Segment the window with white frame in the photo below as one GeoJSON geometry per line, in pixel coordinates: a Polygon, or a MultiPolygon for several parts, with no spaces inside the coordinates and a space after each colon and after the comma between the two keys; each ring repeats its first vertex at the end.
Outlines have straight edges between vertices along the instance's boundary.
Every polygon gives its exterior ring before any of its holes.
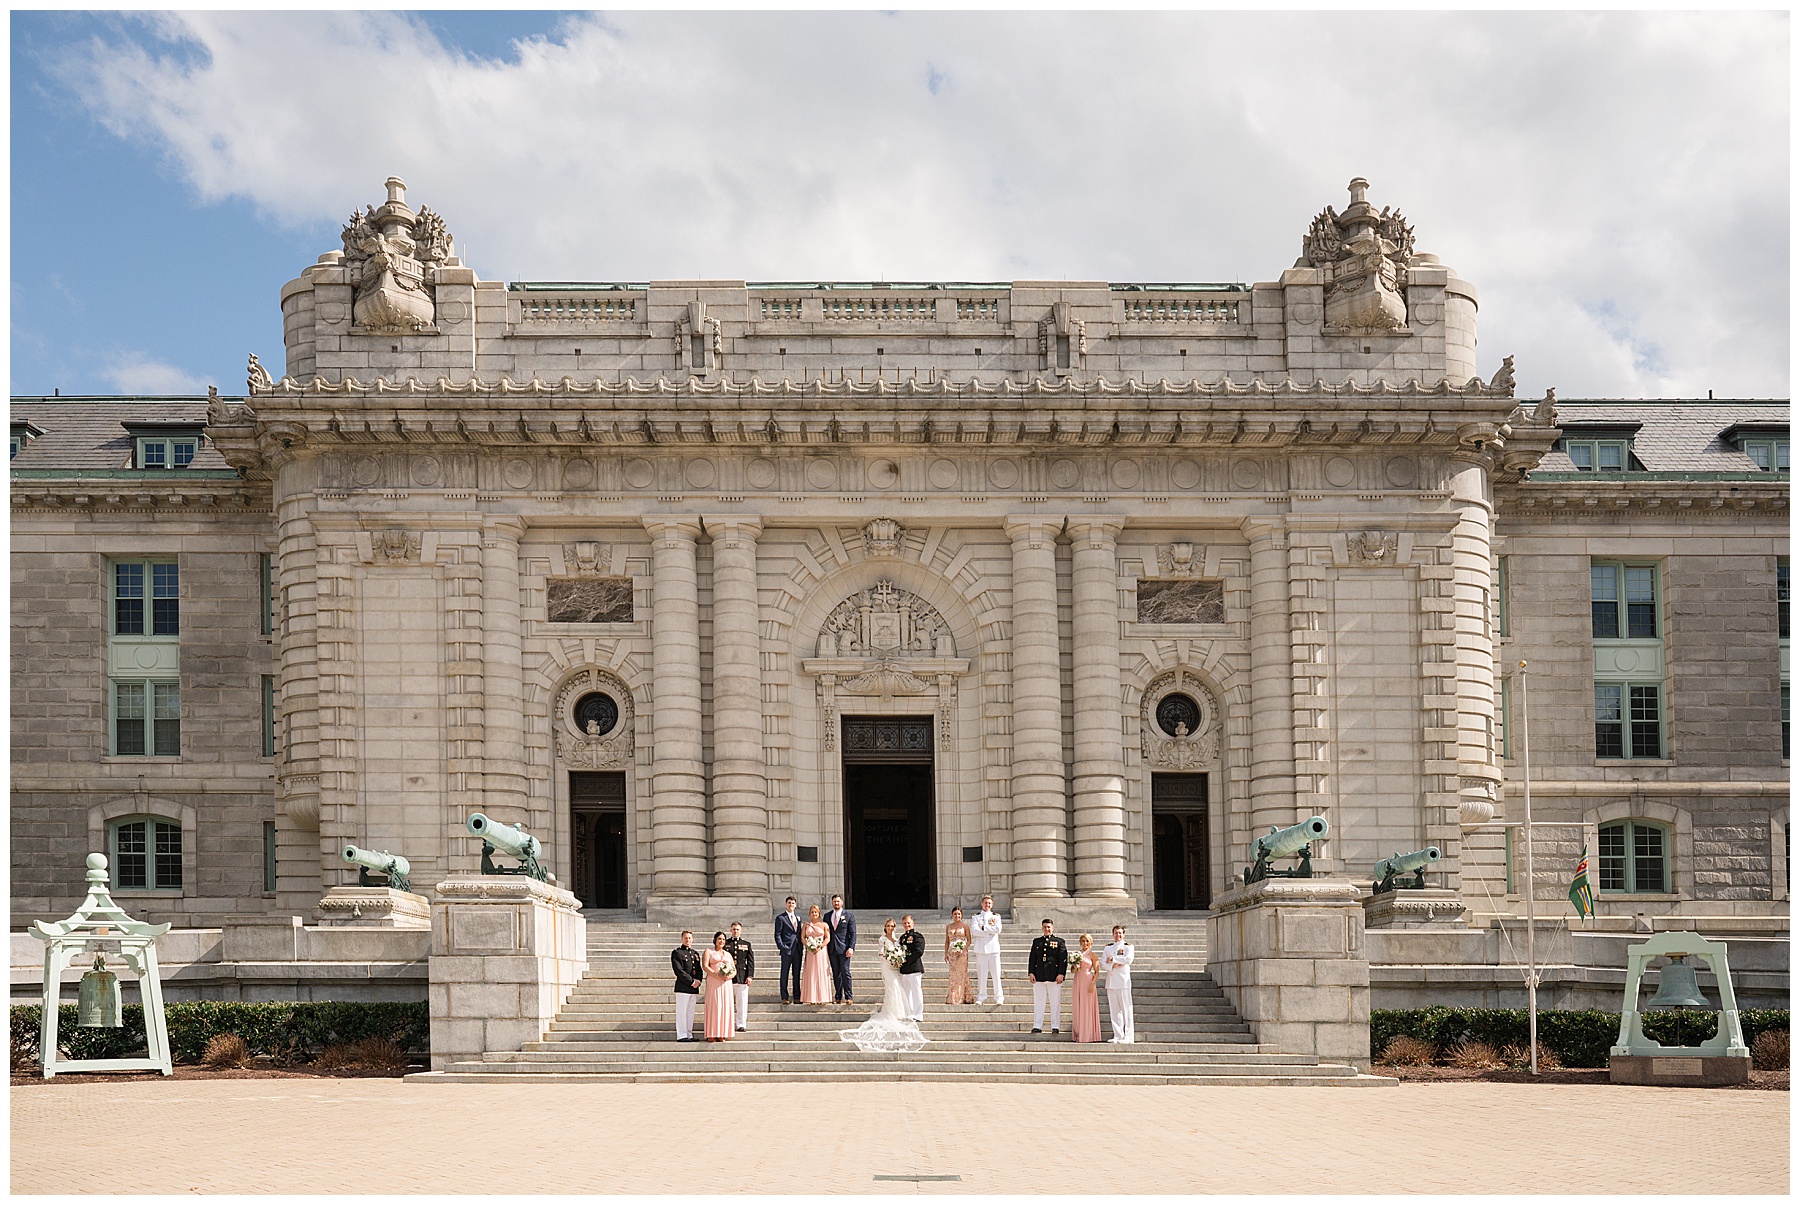
{"type": "Polygon", "coordinates": [[[109,826],[113,888],[128,890],[178,891],[183,887],[183,836],[180,823],[163,818],[138,816],[113,821],[109,826]]]}
{"type": "Polygon", "coordinates": [[[1605,894],[1665,894],[1671,891],[1672,877],[1669,864],[1670,834],[1666,825],[1634,819],[1603,824],[1599,827],[1598,890],[1605,894]]]}
{"type": "Polygon", "coordinates": [[[136,445],[138,469],[178,469],[187,467],[194,459],[200,445],[200,436],[196,434],[158,434],[154,435],[138,435],[136,445]]]}

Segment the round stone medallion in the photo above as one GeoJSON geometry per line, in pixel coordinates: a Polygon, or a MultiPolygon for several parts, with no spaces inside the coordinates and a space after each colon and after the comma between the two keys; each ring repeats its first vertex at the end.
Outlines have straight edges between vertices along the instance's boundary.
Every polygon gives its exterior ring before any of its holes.
{"type": "Polygon", "coordinates": [[[954,461],[947,459],[938,459],[931,463],[928,472],[928,480],[933,487],[939,489],[949,489],[956,485],[959,477],[958,468],[954,461]]]}
{"type": "Polygon", "coordinates": [[[647,459],[635,458],[626,462],[623,468],[623,476],[627,485],[635,489],[643,489],[650,486],[654,478],[654,467],[647,459]]]}
{"type": "Polygon", "coordinates": [[[685,467],[685,477],[689,486],[696,488],[707,488],[713,484],[716,474],[715,466],[711,460],[703,458],[696,458],[688,461],[685,467]]]}
{"type": "Polygon", "coordinates": [[[585,488],[593,484],[595,477],[595,467],[592,461],[582,458],[576,458],[567,462],[563,469],[563,481],[565,486],[575,488],[585,488]]]}
{"type": "Polygon", "coordinates": [[[513,489],[523,489],[531,484],[533,476],[531,463],[523,458],[514,458],[507,461],[503,469],[502,477],[506,484],[513,489]]]}
{"type": "Polygon", "coordinates": [[[1064,458],[1053,461],[1049,467],[1049,481],[1057,489],[1071,489],[1079,482],[1079,467],[1074,460],[1064,458]]]}
{"type": "Polygon", "coordinates": [[[353,459],[349,467],[350,479],[355,485],[362,486],[374,485],[379,476],[380,466],[376,458],[371,456],[361,456],[353,459]]]}
{"type": "Polygon", "coordinates": [[[747,464],[745,472],[746,480],[751,487],[758,489],[767,489],[775,483],[777,472],[775,463],[771,459],[758,457],[753,459],[747,464]]]}
{"type": "Polygon", "coordinates": [[[832,461],[820,458],[811,460],[807,464],[805,472],[806,481],[811,488],[822,490],[834,488],[837,483],[837,467],[832,461]]]}
{"type": "Polygon", "coordinates": [[[1413,308],[1411,317],[1417,325],[1424,326],[1434,325],[1439,321],[1442,315],[1442,305],[1435,303],[1425,302],[1417,305],[1413,308]]]}
{"type": "Polygon", "coordinates": [[[1137,461],[1130,459],[1121,459],[1113,462],[1110,471],[1111,480],[1116,487],[1126,489],[1134,488],[1140,481],[1141,471],[1137,461]]]}
{"type": "Polygon", "coordinates": [[[1355,466],[1349,458],[1334,455],[1325,462],[1324,475],[1327,482],[1333,487],[1342,488],[1351,485],[1355,478],[1355,466]]]}
{"type": "Polygon", "coordinates": [[[1417,465],[1415,460],[1408,456],[1394,456],[1387,459],[1384,466],[1386,478],[1390,484],[1400,487],[1412,486],[1417,478],[1417,465]]]}
{"type": "Polygon", "coordinates": [[[1233,483],[1241,489],[1255,489],[1261,485],[1263,478],[1262,467],[1258,461],[1245,459],[1237,461],[1233,466],[1231,474],[1233,483]]]}
{"type": "Polygon", "coordinates": [[[1171,480],[1177,488],[1188,490],[1196,488],[1201,481],[1201,469],[1196,461],[1189,459],[1176,460],[1171,469],[1171,480]]]}
{"type": "Polygon", "coordinates": [[[442,323],[451,324],[457,324],[466,321],[469,316],[468,306],[464,303],[455,301],[440,303],[437,308],[437,317],[442,323]]]}
{"type": "Polygon", "coordinates": [[[442,474],[442,464],[436,456],[425,455],[414,458],[412,465],[412,477],[414,484],[422,486],[433,486],[440,482],[442,474]]]}
{"type": "Polygon", "coordinates": [[[1310,325],[1318,321],[1320,314],[1319,308],[1313,305],[1303,303],[1295,306],[1292,311],[1292,318],[1297,325],[1304,326],[1310,325]]]}
{"type": "Polygon", "coordinates": [[[885,489],[894,486],[898,481],[900,474],[897,464],[890,460],[882,459],[871,462],[868,469],[868,480],[873,487],[885,489]]]}
{"type": "Polygon", "coordinates": [[[619,708],[617,702],[608,694],[597,691],[585,694],[575,704],[572,715],[577,730],[584,735],[606,735],[616,727],[619,719],[619,708]],[[590,720],[595,724],[596,732],[589,733],[590,720]]]}
{"type": "Polygon", "coordinates": [[[996,488],[1009,489],[1016,485],[1019,479],[1019,469],[1017,463],[1010,459],[1000,458],[989,463],[988,470],[989,483],[996,488]]]}

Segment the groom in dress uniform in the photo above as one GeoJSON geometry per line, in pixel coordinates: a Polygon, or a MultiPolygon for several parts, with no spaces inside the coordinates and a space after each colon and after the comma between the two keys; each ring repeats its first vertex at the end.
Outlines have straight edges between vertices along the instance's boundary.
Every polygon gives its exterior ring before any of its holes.
{"type": "Polygon", "coordinates": [[[1000,934],[1003,928],[1001,918],[992,911],[992,896],[983,896],[981,902],[981,910],[971,922],[972,943],[971,949],[977,968],[977,1005],[985,1004],[990,977],[993,984],[995,1004],[1004,1005],[1004,995],[1000,971],[1000,934]]]}
{"type": "Polygon", "coordinates": [[[832,908],[825,919],[829,929],[827,947],[833,976],[835,1003],[854,1004],[850,962],[853,956],[856,939],[856,924],[854,915],[844,909],[841,895],[833,895],[831,899],[832,908]]]}
{"type": "Polygon", "coordinates": [[[1134,1044],[1134,1027],[1130,967],[1134,957],[1133,947],[1125,941],[1125,928],[1121,925],[1113,927],[1113,942],[1104,948],[1101,958],[1101,967],[1104,972],[1113,1034],[1110,1043],[1134,1044]]]}
{"type": "Polygon", "coordinates": [[[1028,974],[1033,986],[1034,1004],[1034,1033],[1041,1033],[1047,1004],[1052,1034],[1060,1033],[1061,985],[1068,968],[1068,952],[1064,939],[1054,936],[1054,924],[1049,918],[1042,921],[1042,935],[1033,940],[1029,955],[1028,974]]]}
{"type": "Polygon", "coordinates": [[[743,928],[740,922],[733,922],[729,927],[730,933],[725,943],[725,950],[732,955],[736,969],[731,989],[734,997],[734,1020],[736,1032],[747,1032],[749,992],[754,973],[754,957],[752,944],[742,936],[743,928]]]}
{"type": "Polygon", "coordinates": [[[781,1003],[800,1000],[800,981],[803,952],[799,929],[801,921],[797,914],[795,896],[785,900],[785,912],[776,915],[774,922],[774,938],[780,957],[781,1003]],[[790,997],[790,971],[792,988],[790,997]]]}
{"type": "Polygon", "coordinates": [[[903,931],[898,939],[899,943],[906,951],[906,958],[899,970],[906,1012],[912,1020],[920,1022],[924,1021],[922,981],[925,938],[914,927],[914,918],[909,914],[902,918],[903,931]]]}
{"type": "Polygon", "coordinates": [[[681,1042],[693,1042],[692,1031],[695,1010],[703,975],[701,953],[692,947],[692,932],[682,931],[680,945],[672,951],[671,962],[675,978],[674,987],[676,1010],[676,1041],[681,1042]]]}

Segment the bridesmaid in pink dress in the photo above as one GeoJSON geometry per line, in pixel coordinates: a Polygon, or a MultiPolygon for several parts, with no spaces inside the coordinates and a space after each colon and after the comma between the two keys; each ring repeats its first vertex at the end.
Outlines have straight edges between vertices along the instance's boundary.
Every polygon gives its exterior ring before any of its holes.
{"type": "Polygon", "coordinates": [[[1070,977],[1072,984],[1072,1039],[1077,1042],[1098,1042],[1102,1040],[1098,1000],[1097,961],[1091,936],[1083,933],[1079,940],[1079,950],[1070,960],[1070,977]]]}
{"type": "Polygon", "coordinates": [[[801,1002],[805,1004],[827,1005],[833,1002],[833,983],[826,944],[829,934],[818,905],[812,905],[809,909],[808,918],[801,928],[802,949],[808,941],[816,938],[820,943],[818,950],[804,949],[801,983],[801,1002]]]}
{"type": "Polygon", "coordinates": [[[733,1018],[733,997],[731,989],[731,977],[723,971],[731,956],[724,950],[725,933],[715,933],[713,948],[703,954],[706,994],[704,1020],[704,1037],[709,1042],[729,1040],[732,1036],[733,1018]]]}

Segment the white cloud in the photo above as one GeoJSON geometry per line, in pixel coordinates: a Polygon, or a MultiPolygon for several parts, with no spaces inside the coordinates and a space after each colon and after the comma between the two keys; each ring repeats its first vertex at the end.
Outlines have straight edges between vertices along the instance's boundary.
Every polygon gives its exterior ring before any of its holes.
{"type": "Polygon", "coordinates": [[[1358,173],[1374,181],[1373,201],[1403,207],[1428,249],[1480,287],[1483,371],[1516,352],[1523,392],[1554,384],[1563,395],[1786,394],[1788,346],[1788,24],[1785,14],[643,13],[572,19],[503,62],[467,57],[404,14],[207,12],[143,22],[140,37],[84,46],[63,68],[110,129],[164,148],[204,199],[248,198],[279,224],[311,227],[376,198],[387,174],[406,177],[412,199],[442,212],[482,275],[512,279],[956,279],[1271,280],[1292,262],[1308,220],[1358,173]]]}
{"type": "Polygon", "coordinates": [[[188,395],[205,393],[207,384],[183,369],[138,353],[127,353],[118,357],[99,374],[119,393],[146,396],[188,395]]]}

